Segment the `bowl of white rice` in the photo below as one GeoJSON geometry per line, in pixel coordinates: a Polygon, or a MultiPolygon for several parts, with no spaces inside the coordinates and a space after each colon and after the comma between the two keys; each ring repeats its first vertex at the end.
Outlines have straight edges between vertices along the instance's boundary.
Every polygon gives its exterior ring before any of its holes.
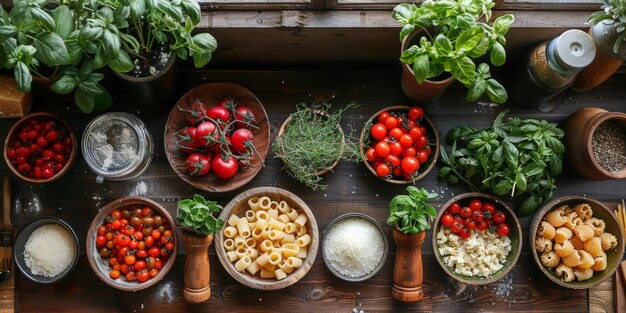
{"type": "Polygon", "coordinates": [[[359,282],[364,281],[376,275],[383,267],[387,257],[389,246],[387,238],[381,225],[373,218],[367,215],[359,213],[348,213],[335,218],[327,227],[323,234],[322,247],[322,254],[325,265],[334,275],[343,280],[351,282],[359,282]]]}
{"type": "Polygon", "coordinates": [[[14,241],[13,257],[17,267],[24,276],[35,283],[44,284],[50,284],[58,282],[67,276],[77,265],[80,251],[78,239],[76,234],[70,226],[64,221],[55,217],[40,217],[23,226],[17,234],[14,241]]]}

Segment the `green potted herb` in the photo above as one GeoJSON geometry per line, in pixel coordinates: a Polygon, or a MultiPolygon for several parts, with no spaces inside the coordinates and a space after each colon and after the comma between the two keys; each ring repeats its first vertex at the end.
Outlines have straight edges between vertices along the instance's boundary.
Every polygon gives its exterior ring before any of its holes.
{"type": "Polygon", "coordinates": [[[208,247],[212,244],[214,234],[222,229],[224,225],[224,221],[214,217],[214,214],[224,209],[215,202],[205,200],[201,195],[196,195],[190,199],[185,199],[178,202],[178,212],[176,218],[176,222],[181,228],[181,238],[187,252],[185,264],[184,277],[184,296],[187,301],[195,303],[199,302],[203,302],[209,299],[211,294],[210,285],[210,270],[208,256],[208,247]]]}
{"type": "Polygon", "coordinates": [[[499,196],[507,195],[511,197],[526,196],[518,208],[518,216],[525,216],[533,213],[539,206],[552,198],[555,181],[555,177],[561,173],[564,148],[562,141],[565,133],[554,123],[550,123],[544,120],[524,119],[512,117],[505,121],[506,110],[498,115],[489,129],[477,130],[468,126],[459,126],[450,130],[444,140],[453,146],[449,154],[441,147],[441,158],[446,165],[439,170],[439,177],[445,177],[451,185],[462,181],[469,186],[472,191],[492,193],[499,196]]]}
{"type": "Polygon", "coordinates": [[[596,54],[593,62],[579,73],[571,88],[576,91],[580,92],[589,90],[601,84],[607,79],[623,64],[626,59],[626,44],[623,43],[626,39],[626,0],[603,0],[602,10],[597,11],[590,15],[589,21],[594,24],[589,32],[596,44],[596,54]]]}
{"type": "Polygon", "coordinates": [[[496,67],[505,64],[506,56],[504,45],[506,41],[505,36],[514,21],[513,15],[507,14],[496,18],[492,25],[488,25],[495,3],[491,0],[471,0],[463,1],[439,0],[426,0],[419,5],[404,3],[395,7],[392,14],[397,21],[404,25],[400,33],[400,40],[402,44],[400,61],[403,63],[402,86],[407,96],[418,102],[432,102],[440,96],[447,86],[457,80],[469,89],[466,99],[470,101],[476,101],[485,93],[495,103],[504,103],[507,99],[507,93],[501,84],[491,77],[489,64],[481,62],[477,67],[474,61],[489,53],[490,62],[496,67]]]}
{"type": "Polygon", "coordinates": [[[283,123],[272,146],[276,156],[282,160],[286,171],[290,176],[314,190],[328,188],[322,181],[322,175],[332,170],[342,158],[355,162],[359,160],[358,148],[351,133],[347,139],[340,125],[342,113],[347,109],[357,107],[357,104],[350,104],[344,108],[333,113],[329,113],[330,105],[326,103],[322,104],[316,109],[309,108],[303,103],[297,104],[297,111],[291,114],[287,120],[283,123]]]}
{"type": "Polygon", "coordinates": [[[422,284],[423,278],[423,272],[421,251],[423,243],[426,237],[426,233],[437,214],[436,209],[428,201],[435,198],[437,194],[432,194],[424,189],[419,189],[414,186],[407,187],[408,195],[396,195],[389,204],[389,215],[386,223],[393,228],[392,232],[396,248],[396,254],[394,266],[392,294],[395,300],[407,302],[418,301],[422,299],[424,295],[422,284]]]}

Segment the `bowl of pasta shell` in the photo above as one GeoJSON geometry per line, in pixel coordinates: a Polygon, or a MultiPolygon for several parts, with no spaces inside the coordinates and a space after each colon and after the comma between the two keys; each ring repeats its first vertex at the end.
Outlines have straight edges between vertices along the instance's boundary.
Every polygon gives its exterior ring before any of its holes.
{"type": "Polygon", "coordinates": [[[226,205],[220,216],[226,223],[224,229],[215,235],[215,242],[218,258],[228,273],[240,283],[252,288],[262,290],[275,290],[287,287],[295,283],[305,276],[311,268],[317,255],[319,240],[319,231],[314,215],[304,201],[287,190],[271,187],[260,187],[248,190],[238,195],[226,205]]]}
{"type": "Polygon", "coordinates": [[[611,276],[617,268],[624,252],[624,236],[616,218],[609,208],[599,201],[590,198],[579,196],[566,196],[554,200],[546,204],[534,217],[530,230],[530,240],[534,261],[542,272],[551,280],[561,286],[574,289],[585,289],[598,285],[611,276]]]}

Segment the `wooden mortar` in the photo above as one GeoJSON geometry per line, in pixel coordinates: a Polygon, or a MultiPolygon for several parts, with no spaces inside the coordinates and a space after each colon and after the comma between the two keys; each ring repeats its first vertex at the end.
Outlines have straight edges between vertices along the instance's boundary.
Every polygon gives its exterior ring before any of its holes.
{"type": "Polygon", "coordinates": [[[208,248],[211,244],[213,240],[213,235],[207,236],[201,236],[188,231],[181,231],[181,238],[187,252],[184,271],[184,297],[188,302],[195,303],[203,302],[209,299],[211,295],[210,282],[210,267],[208,255],[208,248]]]}
{"type": "Polygon", "coordinates": [[[424,297],[424,293],[422,285],[423,279],[423,269],[421,252],[423,243],[426,237],[426,232],[421,232],[417,234],[405,234],[399,231],[394,227],[392,234],[396,247],[396,253],[394,265],[392,295],[394,299],[405,302],[412,302],[419,301],[424,297]]]}

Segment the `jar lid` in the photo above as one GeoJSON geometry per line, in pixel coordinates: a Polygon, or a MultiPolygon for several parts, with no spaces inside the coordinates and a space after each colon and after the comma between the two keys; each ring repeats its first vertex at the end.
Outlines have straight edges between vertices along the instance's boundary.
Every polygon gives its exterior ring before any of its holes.
{"type": "Polygon", "coordinates": [[[129,176],[134,177],[138,169],[144,167],[147,156],[151,159],[151,140],[145,126],[141,120],[132,114],[120,112],[111,112],[99,116],[90,122],[83,133],[82,144],[83,155],[90,169],[100,176],[111,179],[124,179],[129,176]]]}
{"type": "Polygon", "coordinates": [[[589,65],[593,60],[595,58],[596,48],[594,41],[588,34],[580,30],[574,30],[568,30],[555,39],[554,48],[554,55],[558,64],[562,67],[568,70],[576,70],[581,69],[589,65]]]}

